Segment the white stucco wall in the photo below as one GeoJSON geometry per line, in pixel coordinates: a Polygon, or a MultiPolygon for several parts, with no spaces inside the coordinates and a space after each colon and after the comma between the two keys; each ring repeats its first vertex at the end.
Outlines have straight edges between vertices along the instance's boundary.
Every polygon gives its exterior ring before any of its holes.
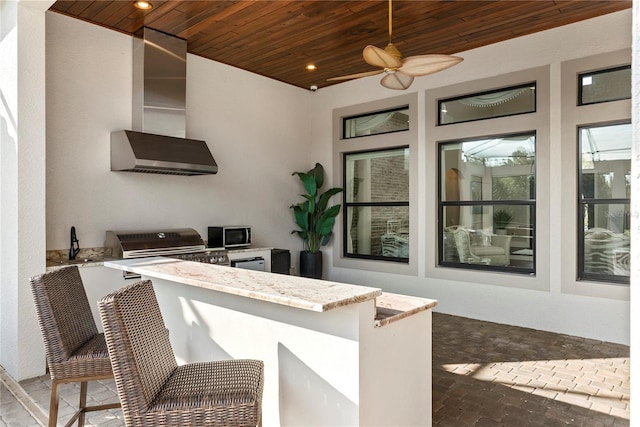
{"type": "Polygon", "coordinates": [[[310,132],[308,126],[308,103],[312,95],[307,91],[191,55],[187,59],[187,137],[206,140],[220,168],[217,175],[187,177],[110,171],[110,131],[131,129],[132,106],[132,38],[128,36],[55,13],[48,12],[47,20],[47,250],[69,248],[69,232],[71,225],[76,227],[81,247],[103,247],[106,230],[193,227],[206,237],[208,225],[253,225],[254,243],[298,250],[299,242],[289,233],[293,227],[289,208],[300,189],[292,171],[309,169],[310,132]]]}
{"type": "Polygon", "coordinates": [[[28,279],[32,275],[43,270],[45,265],[43,257],[45,245],[43,240],[45,221],[44,205],[45,189],[44,171],[45,163],[45,72],[45,54],[44,12],[53,1],[9,2],[0,3],[0,59],[0,159],[0,288],[0,363],[11,374],[18,378],[35,374],[42,366],[41,339],[34,311],[28,279]],[[21,52],[31,52],[27,56],[21,52]]]}
{"type": "MultiPolygon", "coordinates": [[[[562,174],[576,172],[564,170],[558,147],[562,131],[560,85],[561,62],[631,47],[631,11],[627,10],[536,34],[461,53],[464,62],[444,72],[416,79],[408,92],[417,92],[419,99],[419,149],[417,155],[419,159],[418,176],[418,217],[410,219],[419,236],[419,273],[414,276],[378,273],[332,266],[329,270],[329,279],[378,286],[386,290],[438,299],[440,303],[437,310],[458,315],[629,344],[629,298],[601,298],[590,294],[574,295],[563,293],[561,279],[563,269],[574,268],[573,263],[563,262],[563,254],[558,243],[561,227],[575,225],[575,217],[562,210],[560,201],[568,195],[560,185],[562,174]],[[423,159],[436,158],[426,150],[434,150],[435,141],[425,131],[425,90],[543,66],[549,67],[551,82],[550,130],[551,154],[546,166],[551,175],[546,188],[540,188],[537,196],[546,198],[545,203],[551,208],[538,219],[538,227],[545,227],[552,245],[538,252],[538,257],[547,257],[548,271],[540,272],[550,279],[545,291],[526,290],[491,285],[491,274],[469,273],[466,281],[437,278],[430,274],[435,262],[424,254],[435,253],[437,238],[432,231],[432,222],[437,219],[434,210],[437,194],[433,187],[436,164],[426,164],[423,159]],[[473,280],[478,274],[484,275],[484,285],[473,280]],[[550,217],[563,219],[549,225],[550,217]]],[[[380,76],[373,76],[319,90],[315,95],[312,114],[313,159],[331,166],[332,122],[331,110],[394,96],[399,93],[379,86],[380,76]]],[[[504,274],[493,274],[497,282],[504,282],[504,274]]]]}

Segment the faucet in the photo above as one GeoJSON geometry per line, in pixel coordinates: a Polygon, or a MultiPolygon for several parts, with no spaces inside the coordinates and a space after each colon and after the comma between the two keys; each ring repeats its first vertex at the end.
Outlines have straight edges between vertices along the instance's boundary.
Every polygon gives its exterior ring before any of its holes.
{"type": "Polygon", "coordinates": [[[73,226],[72,225],[70,232],[70,243],[69,256],[69,260],[75,260],[76,257],[80,251],[79,244],[79,240],[77,239],[75,227],[73,226]]]}

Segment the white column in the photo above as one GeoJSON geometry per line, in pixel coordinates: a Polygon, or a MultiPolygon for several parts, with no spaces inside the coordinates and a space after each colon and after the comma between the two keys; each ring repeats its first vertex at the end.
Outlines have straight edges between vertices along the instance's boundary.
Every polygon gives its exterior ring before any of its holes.
{"type": "Polygon", "coordinates": [[[0,143],[0,363],[15,379],[19,380],[44,373],[44,351],[34,309],[28,280],[30,276],[44,271],[46,246],[45,237],[45,176],[46,102],[45,93],[45,13],[54,1],[29,1],[1,0],[0,6],[0,143]]]}
{"type": "Polygon", "coordinates": [[[630,289],[631,377],[630,426],[640,426],[640,308],[640,262],[640,2],[634,0],[633,4],[632,45],[632,122],[633,126],[632,165],[631,225],[631,266],[630,289]]]}

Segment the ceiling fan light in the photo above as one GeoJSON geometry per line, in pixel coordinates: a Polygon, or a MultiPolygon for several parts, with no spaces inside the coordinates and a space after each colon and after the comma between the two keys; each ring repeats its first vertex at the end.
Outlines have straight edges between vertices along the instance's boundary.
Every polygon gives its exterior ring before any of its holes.
{"type": "Polygon", "coordinates": [[[405,74],[401,72],[394,72],[390,73],[387,73],[381,81],[381,85],[389,89],[398,90],[405,90],[410,87],[414,79],[414,77],[405,74]]]}

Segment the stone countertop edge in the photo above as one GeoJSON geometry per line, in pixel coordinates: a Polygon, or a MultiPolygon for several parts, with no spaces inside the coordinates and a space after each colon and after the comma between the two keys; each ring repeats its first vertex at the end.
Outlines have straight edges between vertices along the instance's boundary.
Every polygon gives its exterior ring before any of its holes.
{"type": "Polygon", "coordinates": [[[109,248],[101,247],[96,247],[92,248],[81,248],[75,260],[68,260],[69,249],[49,250],[46,251],[46,270],[48,271],[57,269],[68,266],[76,265],[80,267],[97,266],[102,266],[104,260],[111,260],[116,259],[111,256],[111,251],[109,248]]]}
{"type": "Polygon", "coordinates": [[[377,288],[271,273],[196,262],[178,260],[164,257],[149,257],[151,258],[110,261],[105,261],[104,266],[135,273],[152,278],[161,279],[254,299],[317,312],[323,312],[333,309],[374,299],[382,294],[382,290],[377,288]]]}
{"type": "Polygon", "coordinates": [[[79,267],[88,267],[103,266],[105,261],[116,260],[116,258],[90,259],[86,259],[66,260],[59,261],[49,260],[46,261],[46,271],[56,270],[61,268],[75,265],[79,267]]]}
{"type": "MultiPolygon", "coordinates": [[[[76,265],[79,267],[84,267],[103,266],[105,261],[119,260],[109,256],[105,256],[105,252],[110,249],[100,247],[98,248],[82,248],[75,261],[68,259],[68,250],[53,250],[47,251],[46,268],[47,272],[68,266],[76,265]]],[[[274,248],[268,247],[250,247],[248,248],[238,248],[228,250],[228,253],[245,253],[261,251],[270,251],[274,248]]],[[[216,251],[212,248],[205,248],[205,252],[216,251]]]]}
{"type": "Polygon", "coordinates": [[[376,298],[376,312],[375,327],[381,327],[426,310],[434,308],[438,305],[438,301],[430,299],[405,295],[384,292],[376,298]]]}

